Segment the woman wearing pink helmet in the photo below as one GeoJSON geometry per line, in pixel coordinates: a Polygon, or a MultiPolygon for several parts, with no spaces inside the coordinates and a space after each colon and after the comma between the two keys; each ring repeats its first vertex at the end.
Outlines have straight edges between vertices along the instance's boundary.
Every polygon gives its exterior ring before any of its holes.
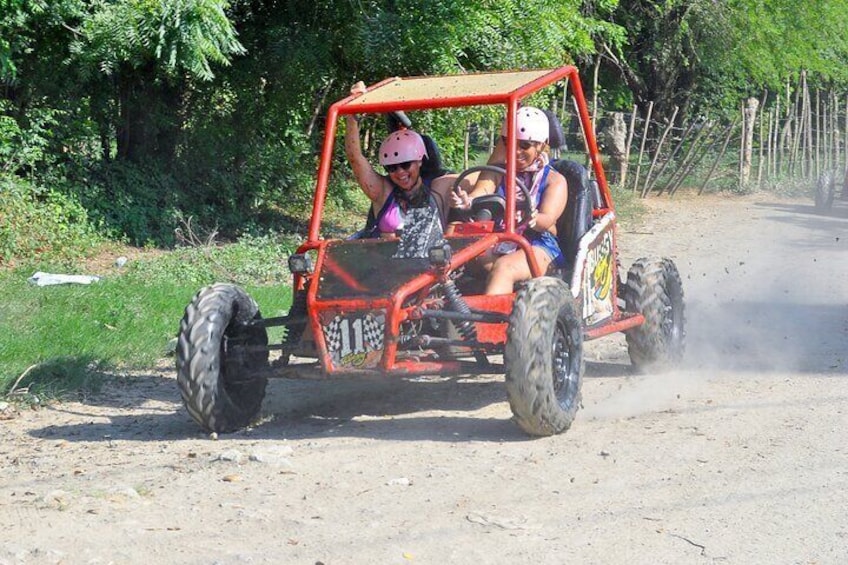
{"type": "MultiPolygon", "coordinates": [[[[530,242],[540,268],[544,271],[552,264],[564,266],[564,258],[556,237],[556,224],[567,204],[568,193],[566,179],[551,167],[547,151],[550,132],[550,124],[544,112],[535,107],[523,107],[518,110],[516,117],[517,148],[515,158],[518,177],[528,189],[533,200],[533,216],[528,223],[524,235],[530,242]]],[[[511,294],[515,283],[531,278],[532,274],[524,254],[509,246],[497,246],[481,257],[480,265],[488,272],[486,294],[511,294]]],[[[505,191],[503,175],[485,172],[480,175],[471,192],[467,193],[460,188],[452,194],[452,207],[469,210],[473,198],[487,194],[499,194],[503,196],[505,191]]],[[[501,162],[506,153],[505,137],[507,128],[504,123],[501,141],[488,162],[493,163],[501,162]]]]}
{"type": "MultiPolygon", "coordinates": [[[[369,237],[394,234],[403,224],[408,209],[431,206],[438,211],[444,227],[452,182],[451,177],[443,175],[431,180],[422,177],[421,170],[422,164],[428,157],[424,142],[419,133],[406,129],[393,132],[384,140],[379,150],[379,163],[384,167],[386,175],[379,174],[363,154],[361,149],[359,125],[355,117],[348,114],[346,124],[345,151],[359,185],[372,203],[366,228],[356,237],[369,237]]],[[[351,89],[351,94],[365,93],[365,84],[359,81],[351,89]]]]}

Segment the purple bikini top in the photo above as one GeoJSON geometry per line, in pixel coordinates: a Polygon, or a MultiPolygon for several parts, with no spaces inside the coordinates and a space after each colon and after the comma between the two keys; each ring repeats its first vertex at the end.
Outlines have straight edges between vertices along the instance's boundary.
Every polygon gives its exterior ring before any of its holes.
{"type": "Polygon", "coordinates": [[[378,222],[378,227],[381,233],[388,234],[393,234],[399,229],[403,227],[406,218],[406,214],[400,207],[393,194],[389,196],[388,208],[384,208],[384,212],[381,216],[378,222]]]}
{"type": "MultiPolygon", "coordinates": [[[[404,226],[407,214],[400,205],[395,191],[400,189],[394,189],[389,195],[382,207],[376,218],[376,224],[377,228],[381,234],[393,234],[404,226]]],[[[440,210],[429,187],[425,184],[427,192],[426,201],[428,206],[436,210],[440,210]]]]}

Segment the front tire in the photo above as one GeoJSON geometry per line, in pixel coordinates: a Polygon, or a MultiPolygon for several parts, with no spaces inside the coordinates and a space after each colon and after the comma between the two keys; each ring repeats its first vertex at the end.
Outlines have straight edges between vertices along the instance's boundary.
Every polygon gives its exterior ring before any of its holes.
{"type": "Polygon", "coordinates": [[[685,318],[683,290],[681,278],[675,264],[669,259],[653,260],[642,258],[635,262],[629,270],[623,294],[627,311],[642,314],[645,318],[644,324],[625,332],[629,355],[634,368],[639,372],[668,369],[679,364],[685,351],[685,318]]]}
{"type": "Polygon", "coordinates": [[[510,318],[504,356],[506,368],[506,385],[510,406],[517,424],[530,435],[547,436],[565,432],[573,422],[580,404],[584,361],[582,352],[583,338],[582,320],[567,283],[554,277],[543,277],[529,281],[517,294],[510,318]]]}
{"type": "Polygon", "coordinates": [[[834,171],[826,171],[817,178],[815,197],[815,208],[817,212],[823,214],[828,212],[832,207],[835,195],[836,183],[836,176],[834,171]]]}
{"type": "Polygon", "coordinates": [[[186,309],[180,325],[177,352],[177,381],[186,409],[195,421],[209,432],[231,432],[248,425],[258,415],[265,393],[267,377],[260,373],[268,367],[268,338],[266,328],[253,326],[248,323],[261,317],[257,304],[242,288],[225,284],[216,284],[200,290],[186,309]]]}

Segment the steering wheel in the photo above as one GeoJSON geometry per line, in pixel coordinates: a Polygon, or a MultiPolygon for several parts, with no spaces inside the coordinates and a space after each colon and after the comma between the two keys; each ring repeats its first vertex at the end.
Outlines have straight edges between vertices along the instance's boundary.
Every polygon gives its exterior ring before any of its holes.
{"type": "MultiPolygon", "coordinates": [[[[491,194],[474,198],[471,209],[472,217],[478,220],[494,219],[498,220],[503,219],[505,212],[505,200],[499,195],[491,194]]],[[[522,208],[522,222],[516,225],[516,229],[523,226],[531,220],[534,210],[530,193],[521,179],[515,178],[516,185],[524,196],[522,208]]],[[[471,167],[462,172],[453,183],[452,192],[458,192],[461,182],[469,175],[479,172],[493,172],[506,176],[506,171],[503,167],[491,165],[480,165],[471,167]]]]}

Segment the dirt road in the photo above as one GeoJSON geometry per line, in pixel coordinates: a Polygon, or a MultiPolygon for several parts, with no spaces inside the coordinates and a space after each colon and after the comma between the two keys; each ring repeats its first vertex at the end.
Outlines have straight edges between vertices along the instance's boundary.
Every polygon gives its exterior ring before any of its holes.
{"type": "Polygon", "coordinates": [[[621,232],[624,267],[643,254],[673,257],[682,274],[686,291],[689,346],[683,369],[670,375],[633,376],[621,336],[590,343],[583,391],[584,405],[570,431],[554,438],[528,439],[510,420],[502,378],[391,383],[311,383],[272,381],[263,408],[265,419],[255,429],[213,440],[203,435],[181,407],[172,366],[115,381],[97,398],[26,412],[0,425],[0,563],[93,563],[479,564],[638,564],[643,563],[848,564],[848,208],[837,206],[828,218],[814,215],[811,201],[760,195],[745,197],[689,197],[649,200],[650,218],[621,232]]]}

